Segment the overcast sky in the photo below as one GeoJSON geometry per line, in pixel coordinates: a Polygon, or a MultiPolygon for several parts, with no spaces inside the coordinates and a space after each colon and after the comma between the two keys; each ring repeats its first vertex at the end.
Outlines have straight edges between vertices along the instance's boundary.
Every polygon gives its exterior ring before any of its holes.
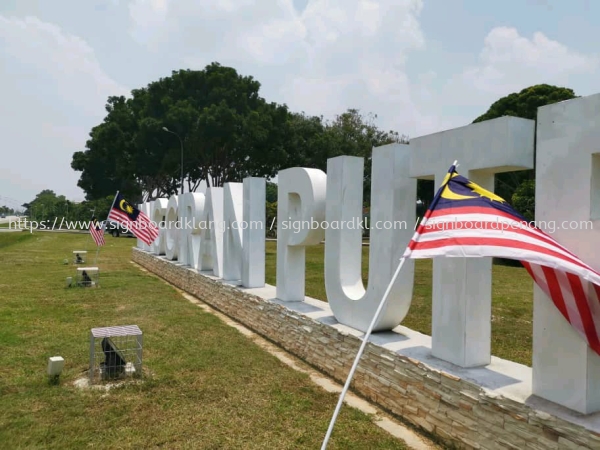
{"type": "Polygon", "coordinates": [[[77,202],[85,196],[76,185],[79,175],[69,167],[73,152],[84,149],[89,130],[103,120],[107,96],[124,94],[179,69],[201,69],[213,61],[236,68],[241,74],[254,76],[262,84],[261,93],[267,100],[287,104],[292,110],[331,117],[351,107],[378,114],[378,126],[414,137],[468,124],[502,96],[534,84],[547,83],[571,87],[580,96],[600,92],[600,49],[600,1],[582,0],[238,0],[0,0],[0,203],[13,207],[31,199],[42,189],[51,189],[77,202]]]}

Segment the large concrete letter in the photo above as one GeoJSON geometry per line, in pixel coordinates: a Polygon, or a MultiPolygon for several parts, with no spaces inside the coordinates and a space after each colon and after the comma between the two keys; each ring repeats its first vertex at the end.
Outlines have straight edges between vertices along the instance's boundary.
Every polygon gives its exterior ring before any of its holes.
{"type": "Polygon", "coordinates": [[[159,198],[154,200],[151,211],[153,212],[150,217],[155,224],[159,227],[159,235],[152,245],[152,252],[157,255],[164,255],[166,252],[165,234],[166,230],[164,220],[165,222],[166,211],[168,200],[164,198],[159,198]]]}
{"type": "Polygon", "coordinates": [[[242,286],[250,288],[264,287],[265,283],[265,255],[266,211],[266,182],[264,178],[252,177],[243,179],[243,215],[244,227],[242,231],[243,252],[242,265],[242,286]]]}
{"type": "MultiPolygon", "coordinates": [[[[598,210],[600,203],[600,94],[566,101],[539,108],[538,113],[536,181],[536,220],[541,228],[550,233],[560,243],[596,270],[600,270],[600,224],[598,210]]],[[[547,296],[535,285],[534,292],[533,340],[533,393],[539,396],[584,414],[600,411],[600,358],[574,330],[547,296]]],[[[567,288],[563,293],[568,310],[574,299],[567,288]]],[[[596,299],[595,291],[590,287],[589,294],[596,299]]],[[[573,320],[577,320],[577,313],[573,313],[573,320]]]]}
{"type": "MultiPolygon", "coordinates": [[[[432,355],[462,367],[485,366],[491,362],[491,298],[492,258],[435,258],[433,262],[432,337],[432,355]]],[[[460,173],[491,192],[494,188],[494,174],[504,172],[533,168],[534,121],[511,117],[503,117],[421,137],[411,140],[411,176],[423,179],[435,178],[436,190],[440,185],[453,161],[458,160],[460,173]]]]}
{"type": "Polygon", "coordinates": [[[243,183],[224,183],[224,197],[223,216],[224,224],[223,247],[223,279],[229,281],[240,281],[242,277],[242,263],[243,255],[242,244],[243,210],[244,206],[243,187],[243,183]]]}
{"type": "MultiPolygon", "coordinates": [[[[362,220],[363,200],[363,158],[345,156],[329,159],[327,169],[327,197],[326,218],[328,226],[325,232],[325,283],[328,301],[335,316],[339,322],[362,331],[367,331],[375,312],[413,234],[416,217],[416,180],[409,177],[409,145],[392,144],[373,149],[371,185],[371,198],[369,264],[369,278],[367,291],[364,287],[361,274],[362,246],[362,229],[358,226],[362,220]]],[[[411,304],[414,275],[414,260],[407,260],[391,290],[386,305],[373,331],[389,330],[398,325],[406,315],[411,304]]]]}
{"type": "Polygon", "coordinates": [[[205,206],[200,224],[201,232],[199,271],[212,271],[214,276],[221,278],[223,267],[223,187],[211,187],[207,192],[205,206]]]}
{"type": "Polygon", "coordinates": [[[319,169],[291,168],[278,172],[278,207],[276,291],[277,298],[286,301],[304,301],[305,293],[305,246],[318,244],[324,239],[324,230],[321,225],[325,218],[326,183],[327,175],[319,169]]]}
{"type": "Polygon", "coordinates": [[[180,232],[179,227],[179,219],[178,196],[174,195],[169,198],[167,206],[165,225],[166,229],[165,238],[165,249],[166,257],[170,260],[174,260],[178,259],[179,247],[179,236],[180,232]]]}
{"type": "Polygon", "coordinates": [[[179,212],[181,223],[178,260],[181,264],[190,266],[195,269],[199,269],[199,260],[201,237],[201,230],[199,227],[204,210],[205,200],[205,195],[201,193],[185,193],[179,196],[179,212]]]}

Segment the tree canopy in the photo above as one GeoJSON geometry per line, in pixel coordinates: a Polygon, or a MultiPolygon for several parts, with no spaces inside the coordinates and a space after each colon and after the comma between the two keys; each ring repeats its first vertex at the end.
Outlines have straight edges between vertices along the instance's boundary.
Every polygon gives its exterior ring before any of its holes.
{"type": "Polygon", "coordinates": [[[18,212],[14,209],[5,205],[1,206],[0,207],[0,214],[9,215],[17,214],[15,213],[18,212]]]}
{"type": "Polygon", "coordinates": [[[102,123],[92,129],[84,151],[74,153],[71,166],[74,170],[82,172],[78,184],[86,193],[86,198],[94,199],[110,195],[119,190],[134,201],[162,196],[177,192],[180,187],[181,149],[180,138],[183,145],[184,176],[188,184],[188,190],[192,191],[204,180],[219,187],[225,182],[248,176],[273,176],[286,161],[283,132],[288,113],[287,107],[265,102],[259,95],[260,83],[251,77],[239,75],[234,69],[213,63],[201,71],[183,70],[172,72],[172,76],[150,83],[147,87],[133,90],[130,97],[109,97],[106,108],[107,115],[102,123]]]}
{"type": "Polygon", "coordinates": [[[513,93],[498,100],[491,105],[487,112],[475,119],[473,123],[484,121],[505,116],[510,116],[536,120],[537,116],[537,110],[539,107],[571,99],[577,97],[572,89],[545,84],[541,84],[526,88],[517,93],[513,93]]]}
{"type": "Polygon", "coordinates": [[[65,195],[58,195],[52,190],[46,189],[37,194],[35,198],[31,201],[22,205],[25,209],[24,213],[32,220],[39,222],[48,221],[52,222],[56,219],[61,218],[72,221],[89,221],[94,213],[98,220],[102,220],[107,217],[111,205],[115,194],[92,201],[76,202],[72,202],[66,199],[65,195]]]}
{"type": "Polygon", "coordinates": [[[357,109],[350,109],[330,121],[314,116],[289,111],[287,106],[268,102],[259,95],[260,83],[250,76],[239,75],[235,69],[213,63],[200,71],[185,70],[175,71],[170,76],[151,83],[146,87],[133,90],[130,98],[110,97],[107,102],[105,120],[91,130],[85,150],[74,153],[71,167],[81,173],[78,185],[85,191],[88,201],[112,195],[118,190],[134,202],[172,195],[180,189],[181,154],[183,153],[183,169],[188,191],[194,191],[204,179],[208,185],[220,186],[229,181],[240,181],[247,176],[274,177],[281,169],[297,166],[316,168],[326,171],[327,159],[341,154],[365,157],[365,201],[370,202],[370,158],[373,147],[395,142],[406,142],[407,138],[393,131],[384,132],[376,127],[374,114],[362,115],[357,109]]]}

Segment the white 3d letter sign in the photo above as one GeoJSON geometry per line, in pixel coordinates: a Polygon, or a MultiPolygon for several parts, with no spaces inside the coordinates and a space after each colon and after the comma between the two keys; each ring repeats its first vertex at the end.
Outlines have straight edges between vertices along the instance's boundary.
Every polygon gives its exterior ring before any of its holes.
{"type": "Polygon", "coordinates": [[[217,277],[222,277],[223,263],[223,188],[219,187],[213,187],[207,190],[207,195],[204,209],[200,223],[201,233],[199,270],[204,271],[212,271],[213,275],[217,277]]]}
{"type": "Polygon", "coordinates": [[[243,211],[243,183],[224,183],[224,203],[223,216],[224,224],[223,247],[223,279],[229,281],[241,280],[242,276],[242,266],[243,258],[242,241],[243,237],[242,233],[243,221],[242,223],[243,211]]]}
{"type": "MultiPolygon", "coordinates": [[[[365,291],[362,279],[362,229],[356,224],[362,220],[363,204],[363,158],[342,156],[328,160],[327,179],[327,206],[325,238],[325,282],[328,301],[335,316],[339,322],[362,331],[366,331],[413,233],[416,213],[416,180],[409,178],[409,145],[391,144],[373,149],[371,187],[371,213],[370,217],[369,276],[368,287],[365,291]]],[[[398,325],[406,315],[411,304],[414,272],[414,260],[409,259],[405,263],[389,295],[386,305],[373,331],[388,330],[398,325]]]]}
{"type": "Polygon", "coordinates": [[[243,254],[242,261],[242,286],[250,288],[256,288],[265,286],[265,251],[266,229],[265,225],[266,217],[266,182],[264,178],[250,177],[243,180],[243,219],[244,227],[242,231],[243,254]]]}
{"type": "Polygon", "coordinates": [[[200,245],[201,239],[199,226],[204,211],[205,199],[205,195],[201,193],[185,193],[180,196],[179,207],[179,212],[181,219],[181,227],[180,231],[178,260],[181,264],[191,266],[194,270],[199,268],[200,245]]]}
{"type": "Polygon", "coordinates": [[[324,237],[324,229],[320,226],[325,219],[326,175],[323,171],[317,169],[295,168],[289,168],[278,173],[278,211],[277,246],[276,295],[278,299],[286,301],[304,301],[305,293],[305,246],[320,244],[324,237]]]}
{"type": "MultiPolygon", "coordinates": [[[[327,171],[295,167],[278,172],[276,298],[297,303],[305,299],[305,246],[318,245],[325,239],[325,286],[330,307],[338,322],[366,332],[413,233],[416,219],[416,179],[434,179],[437,191],[454,159],[459,161],[459,173],[492,192],[495,174],[533,168],[535,121],[511,117],[504,117],[412,139],[410,145],[392,144],[374,149],[372,158],[369,264],[369,281],[366,290],[362,280],[363,158],[341,156],[328,160],[327,171]]],[[[189,267],[248,288],[261,288],[265,283],[266,182],[263,178],[245,178],[242,183],[226,183],[224,187],[210,188],[204,193],[188,193],[138,205],[161,229],[158,238],[150,247],[138,239],[136,247],[189,267]]],[[[590,265],[600,271],[600,105],[600,94],[541,107],[538,113],[536,183],[536,219],[539,227],[554,222],[555,239],[590,265]]],[[[432,326],[432,356],[465,368],[489,365],[491,361],[491,334],[492,258],[439,258],[433,259],[432,326]]],[[[533,394],[586,415],[600,410],[600,356],[593,352],[540,289],[535,286],[533,328],[533,394]]],[[[414,260],[408,259],[404,265],[373,331],[391,330],[403,320],[410,307],[413,290],[414,260]]],[[[558,278],[566,308],[578,301],[558,278]]],[[[600,309],[597,292],[591,289],[587,294],[598,300],[589,307],[600,309]]],[[[573,307],[568,312],[571,322],[577,320],[573,307]]]]}
{"type": "Polygon", "coordinates": [[[163,255],[166,253],[165,236],[166,230],[163,223],[165,219],[168,200],[163,198],[157,198],[152,204],[152,213],[150,216],[151,220],[159,227],[159,235],[152,245],[152,252],[158,255],[163,255]]]}
{"type": "Polygon", "coordinates": [[[171,260],[178,259],[179,247],[179,230],[178,196],[174,194],[168,201],[166,211],[166,218],[165,223],[166,227],[165,236],[165,249],[166,257],[171,260]]]}
{"type": "MultiPolygon", "coordinates": [[[[556,223],[556,230],[548,230],[556,240],[596,270],[600,270],[600,224],[598,210],[600,203],[600,94],[571,100],[539,108],[538,112],[535,217],[541,228],[546,228],[545,224],[556,223]]],[[[533,393],[539,396],[584,414],[600,411],[600,358],[572,328],[549,298],[535,284],[534,290],[533,345],[533,393]]],[[[574,300],[568,289],[562,289],[563,295],[568,309],[574,300]]],[[[577,312],[572,312],[573,320],[579,317],[577,312]]],[[[596,296],[592,286],[589,295],[596,296]]]]}

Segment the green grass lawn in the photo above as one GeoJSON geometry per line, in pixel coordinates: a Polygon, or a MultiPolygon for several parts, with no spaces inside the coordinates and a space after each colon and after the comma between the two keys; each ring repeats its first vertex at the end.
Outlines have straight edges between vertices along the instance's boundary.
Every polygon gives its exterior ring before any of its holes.
{"type": "MultiPolygon", "coordinates": [[[[532,345],[533,281],[524,268],[493,265],[492,305],[492,355],[531,366],[532,345]]],[[[432,259],[416,260],[413,298],[410,310],[402,325],[431,336],[432,259]]],[[[326,302],[324,278],[324,245],[306,248],[306,295],[326,302]]],[[[276,285],[276,242],[266,242],[266,281],[270,284],[276,285]]],[[[368,246],[363,246],[363,280],[366,287],[368,276],[368,246]]]]}
{"type": "MultiPolygon", "coordinates": [[[[87,246],[89,263],[93,262],[94,249],[88,234],[38,233],[0,233],[0,448],[13,449],[147,448],[232,449],[319,449],[338,398],[313,385],[307,375],[293,370],[212,315],[193,305],[165,283],[143,272],[130,263],[132,239],[107,237],[107,245],[100,251],[101,288],[65,288],[65,277],[75,275],[75,268],[61,262],[72,257],[72,250],[87,246]],[[89,328],[137,323],[144,332],[144,366],[147,373],[145,383],[127,385],[107,392],[75,389],[72,382],[85,375],[89,361],[89,328]],[[66,364],[58,386],[50,385],[45,374],[48,356],[65,357],[66,364]]],[[[405,445],[373,424],[372,418],[352,408],[343,407],[330,443],[330,449],[403,449],[405,445]]],[[[309,250],[309,294],[319,297],[322,279],[322,249],[309,250]]],[[[411,319],[411,324],[425,323],[427,286],[423,280],[411,319]]],[[[269,281],[273,281],[273,246],[269,245],[269,281]]],[[[515,326],[500,320],[500,326],[515,326]]]]}

